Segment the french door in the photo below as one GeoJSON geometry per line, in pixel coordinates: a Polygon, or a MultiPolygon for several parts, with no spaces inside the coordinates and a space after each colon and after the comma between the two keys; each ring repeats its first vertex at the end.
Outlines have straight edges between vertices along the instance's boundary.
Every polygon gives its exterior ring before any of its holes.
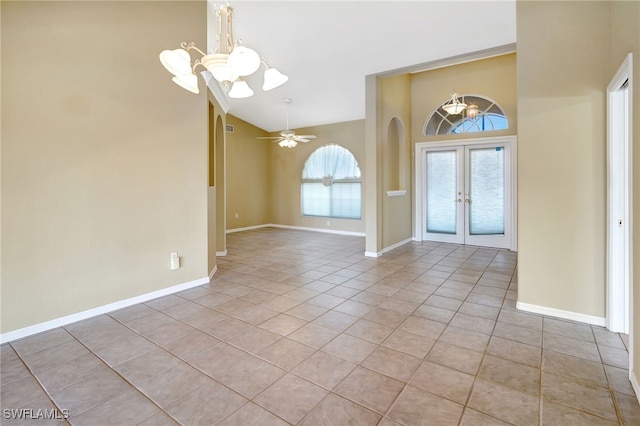
{"type": "Polygon", "coordinates": [[[447,146],[432,148],[423,148],[422,153],[422,196],[422,220],[423,240],[446,242],[501,248],[511,248],[511,147],[509,142],[498,140],[482,144],[447,146]]]}

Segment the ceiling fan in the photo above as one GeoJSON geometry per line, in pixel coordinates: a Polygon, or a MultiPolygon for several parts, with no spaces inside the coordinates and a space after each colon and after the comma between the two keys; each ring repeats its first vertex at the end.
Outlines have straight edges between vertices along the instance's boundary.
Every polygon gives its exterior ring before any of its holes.
{"type": "Polygon", "coordinates": [[[284,101],[287,106],[286,119],[286,129],[280,132],[280,136],[274,137],[259,137],[256,139],[275,139],[273,143],[278,143],[282,147],[293,148],[299,143],[304,143],[309,142],[310,139],[314,139],[317,137],[314,135],[296,135],[294,131],[289,129],[289,106],[292,102],[292,100],[288,98],[285,98],[284,101]]]}

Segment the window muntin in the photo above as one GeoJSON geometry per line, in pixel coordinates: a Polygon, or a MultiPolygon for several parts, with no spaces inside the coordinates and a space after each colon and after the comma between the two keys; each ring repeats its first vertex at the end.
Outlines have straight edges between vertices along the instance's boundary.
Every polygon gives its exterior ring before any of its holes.
{"type": "Polygon", "coordinates": [[[307,159],[302,173],[301,194],[302,214],[306,216],[313,216],[357,219],[361,219],[361,174],[357,161],[351,152],[337,144],[330,144],[317,149],[307,159]]]}
{"type": "Polygon", "coordinates": [[[476,118],[467,117],[465,112],[458,114],[449,114],[441,107],[450,100],[445,100],[431,115],[427,121],[424,131],[424,135],[458,134],[463,133],[489,131],[508,129],[508,121],[504,112],[501,107],[491,100],[480,96],[470,95],[462,96],[464,102],[468,105],[474,104],[478,106],[479,112],[476,118]]]}
{"type": "Polygon", "coordinates": [[[503,130],[508,128],[508,124],[506,118],[502,115],[491,113],[484,114],[480,114],[474,118],[465,117],[453,124],[449,132],[453,134],[467,133],[488,131],[497,130],[503,130]]]}

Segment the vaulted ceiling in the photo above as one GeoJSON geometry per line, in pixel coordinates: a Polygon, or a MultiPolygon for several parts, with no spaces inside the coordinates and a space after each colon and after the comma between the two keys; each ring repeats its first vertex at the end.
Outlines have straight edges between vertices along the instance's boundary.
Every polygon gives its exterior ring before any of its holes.
{"type": "MultiPolygon", "coordinates": [[[[234,11],[233,30],[235,39],[241,39],[243,44],[254,49],[270,64],[289,76],[289,82],[267,93],[261,90],[264,67],[245,79],[255,92],[254,96],[244,99],[227,99],[230,113],[266,131],[276,131],[285,128],[285,97],[293,100],[290,110],[290,128],[298,128],[361,119],[365,118],[365,75],[411,71],[441,60],[516,43],[515,1],[390,1],[231,1],[234,11]]],[[[209,3],[209,49],[214,50],[218,26],[213,9],[214,3],[209,3]]]]}

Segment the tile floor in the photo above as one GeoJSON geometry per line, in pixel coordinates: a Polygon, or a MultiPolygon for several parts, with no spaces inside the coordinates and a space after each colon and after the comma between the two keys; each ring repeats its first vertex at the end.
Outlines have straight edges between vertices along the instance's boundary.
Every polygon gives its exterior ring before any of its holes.
{"type": "Polygon", "coordinates": [[[228,235],[228,256],[220,259],[216,278],[209,284],[2,345],[1,360],[2,425],[26,423],[10,419],[6,409],[40,409],[69,419],[33,420],[32,424],[119,425],[199,424],[204,425],[422,425],[533,425],[640,424],[640,407],[627,378],[628,356],[622,336],[597,327],[516,311],[516,255],[507,251],[436,243],[409,243],[376,259],[363,257],[364,238],[289,230],[265,229],[228,235]]]}

